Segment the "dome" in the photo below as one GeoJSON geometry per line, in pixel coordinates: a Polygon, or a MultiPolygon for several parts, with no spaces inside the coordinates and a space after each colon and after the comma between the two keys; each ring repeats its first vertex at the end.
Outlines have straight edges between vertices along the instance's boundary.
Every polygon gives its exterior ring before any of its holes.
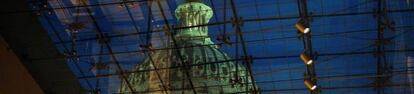
{"type": "MultiPolygon", "coordinates": [[[[127,78],[129,83],[136,93],[142,93],[161,94],[165,93],[172,94],[191,94],[195,92],[202,94],[215,94],[247,92],[253,88],[252,83],[253,82],[250,77],[246,67],[240,63],[233,62],[227,54],[216,47],[209,44],[214,44],[208,36],[208,30],[206,25],[201,27],[190,27],[179,31],[175,33],[174,37],[176,41],[171,42],[176,42],[162,50],[151,51],[149,57],[140,63],[135,67],[135,71],[151,70],[153,71],[147,71],[136,73],[131,73],[127,78]]],[[[176,15],[180,25],[184,27],[205,24],[211,18],[213,13],[211,8],[202,3],[196,2],[189,2],[178,6],[176,11],[176,15]]],[[[123,82],[120,89],[121,94],[130,92],[126,82],[123,82]]]]}

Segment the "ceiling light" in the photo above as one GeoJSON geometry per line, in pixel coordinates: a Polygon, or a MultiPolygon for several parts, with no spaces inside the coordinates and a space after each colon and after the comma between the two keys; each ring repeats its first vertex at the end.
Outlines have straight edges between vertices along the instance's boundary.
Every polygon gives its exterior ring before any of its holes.
{"type": "Polygon", "coordinates": [[[295,24],[296,29],[300,32],[304,34],[306,34],[310,32],[310,28],[305,26],[303,23],[299,22],[295,24]]]}
{"type": "Polygon", "coordinates": [[[300,57],[303,62],[307,65],[309,65],[313,63],[313,62],[312,58],[304,53],[300,54],[300,57]]]}
{"type": "Polygon", "coordinates": [[[304,83],[307,88],[312,91],[316,89],[317,89],[317,85],[315,85],[312,81],[308,80],[305,80],[304,83]]]}

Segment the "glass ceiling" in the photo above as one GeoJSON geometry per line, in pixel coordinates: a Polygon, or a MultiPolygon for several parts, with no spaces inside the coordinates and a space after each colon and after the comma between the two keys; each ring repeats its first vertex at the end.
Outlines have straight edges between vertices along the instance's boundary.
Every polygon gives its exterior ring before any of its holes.
{"type": "MultiPolygon", "coordinates": [[[[360,94],[376,93],[380,91],[391,94],[405,94],[413,92],[413,88],[414,46],[413,36],[414,14],[414,0],[385,0],[383,9],[377,6],[380,0],[309,0],[306,7],[311,31],[311,42],[318,85],[322,93],[333,94],[345,93],[360,94]],[[387,64],[389,73],[379,73],[378,70],[387,70],[379,66],[379,57],[387,64]],[[377,38],[380,30],[384,32],[382,42],[377,38]],[[385,48],[380,51],[376,51],[380,44],[385,48]],[[383,81],[378,82],[377,78],[390,78],[383,81]],[[382,86],[377,86],[381,82],[385,82],[382,86]],[[383,17],[380,21],[376,18],[383,17]]],[[[52,0],[42,1],[34,0],[30,4],[44,27],[59,50],[66,57],[53,57],[49,59],[65,58],[70,68],[77,77],[85,92],[92,92],[98,89],[105,94],[117,93],[121,80],[117,74],[121,69],[125,72],[134,72],[133,67],[142,61],[146,56],[142,47],[148,44],[152,44],[153,49],[160,49],[166,46],[168,38],[166,34],[166,23],[175,29],[181,29],[177,25],[177,20],[174,15],[174,11],[178,5],[184,2],[183,0],[158,0],[133,0],[52,0]]],[[[209,35],[220,48],[236,61],[243,62],[243,56],[252,56],[252,70],[255,81],[261,92],[265,94],[279,93],[284,94],[298,94],[309,93],[304,84],[304,74],[307,70],[306,65],[300,60],[299,56],[304,50],[304,44],[294,25],[301,19],[298,0],[201,0],[206,4],[214,9],[214,14],[209,24],[209,35]],[[239,40],[235,22],[235,15],[241,22],[240,28],[244,41],[239,40]],[[229,36],[229,42],[215,40],[224,35],[229,36]],[[248,52],[244,55],[243,50],[248,52]]]]}

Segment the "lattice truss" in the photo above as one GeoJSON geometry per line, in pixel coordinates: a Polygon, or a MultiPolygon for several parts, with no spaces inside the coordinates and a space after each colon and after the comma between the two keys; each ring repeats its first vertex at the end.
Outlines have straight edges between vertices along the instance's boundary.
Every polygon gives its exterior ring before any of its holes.
{"type": "MultiPolygon", "coordinates": [[[[364,94],[377,93],[382,94],[413,93],[413,77],[414,47],[413,43],[414,5],[413,0],[186,0],[47,0],[28,0],[29,4],[50,36],[64,57],[37,58],[33,60],[58,59],[66,59],[68,64],[86,92],[107,94],[116,93],[122,93],[120,88],[125,88],[128,93],[147,93],[152,90],[136,90],[132,80],[143,80],[154,79],[158,81],[165,79],[170,76],[155,76],[142,79],[130,79],[132,74],[138,75],[148,73],[152,75],[161,75],[168,71],[183,69],[183,79],[178,81],[184,82],[198,80],[216,75],[222,75],[223,71],[210,75],[193,76],[192,72],[197,71],[195,67],[230,62],[243,68],[228,72],[242,72],[244,75],[227,75],[224,84],[200,87],[198,84],[186,86],[177,89],[167,84],[159,84],[160,93],[175,93],[166,91],[187,90],[193,93],[201,93],[205,92],[196,88],[222,88],[222,86],[243,87],[238,93],[289,93],[328,93],[332,94],[345,93],[357,93],[364,94]],[[207,46],[225,54],[226,59],[201,64],[189,63],[182,59],[176,61],[182,64],[176,67],[162,67],[153,66],[163,62],[158,56],[170,55],[177,49],[193,49],[207,46]],[[197,24],[189,25],[184,25],[180,22],[175,13],[178,6],[188,1],[200,1],[212,9],[212,16],[209,21],[199,20],[197,24]],[[205,37],[209,37],[211,42],[200,45],[184,46],[176,36],[181,31],[190,29],[197,30],[209,30],[205,37]],[[148,68],[138,70],[137,65],[145,61],[152,61],[148,68]],[[173,52],[158,53],[157,51],[169,51],[173,52]]],[[[164,82],[171,83],[172,79],[164,82]]],[[[181,57],[172,57],[178,59],[181,57]]]]}

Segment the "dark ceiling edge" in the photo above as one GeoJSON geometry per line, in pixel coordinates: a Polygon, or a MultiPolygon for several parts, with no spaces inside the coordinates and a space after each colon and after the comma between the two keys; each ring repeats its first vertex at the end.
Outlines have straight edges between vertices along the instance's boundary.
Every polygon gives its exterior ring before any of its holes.
{"type": "MultiPolygon", "coordinates": [[[[41,61],[35,61],[29,60],[29,58],[50,57],[55,57],[61,55],[44,29],[41,24],[38,20],[37,16],[33,13],[27,12],[29,13],[9,14],[4,14],[0,15],[0,34],[9,45],[10,49],[13,50],[23,63],[32,76],[43,90],[47,94],[77,94],[84,93],[78,81],[75,76],[69,68],[67,64],[65,59],[61,59],[41,61]]],[[[2,13],[6,11],[22,10],[26,10],[30,9],[26,0],[9,0],[2,3],[0,11],[2,13]]]]}

